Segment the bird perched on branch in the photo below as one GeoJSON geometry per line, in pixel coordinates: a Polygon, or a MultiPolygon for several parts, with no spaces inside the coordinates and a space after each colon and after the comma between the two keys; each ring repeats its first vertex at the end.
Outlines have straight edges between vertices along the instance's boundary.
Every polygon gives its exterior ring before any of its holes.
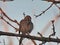
{"type": "MultiPolygon", "coordinates": [[[[31,18],[28,14],[25,18],[20,21],[19,31],[19,35],[21,31],[23,36],[24,35],[31,33],[31,32],[33,29],[33,24],[31,20],[31,18]]],[[[22,36],[20,39],[19,45],[20,44],[21,45],[23,38],[22,36]]]]}

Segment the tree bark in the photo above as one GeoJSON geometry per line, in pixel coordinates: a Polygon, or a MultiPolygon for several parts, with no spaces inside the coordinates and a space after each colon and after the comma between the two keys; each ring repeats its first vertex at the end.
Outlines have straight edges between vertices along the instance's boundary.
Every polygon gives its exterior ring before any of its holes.
{"type": "Polygon", "coordinates": [[[60,43],[60,39],[54,38],[44,37],[40,37],[28,35],[16,34],[8,32],[4,32],[0,31],[0,36],[4,36],[2,35],[9,36],[13,36],[18,37],[22,37],[34,40],[42,41],[49,42],[55,42],[60,43]]]}

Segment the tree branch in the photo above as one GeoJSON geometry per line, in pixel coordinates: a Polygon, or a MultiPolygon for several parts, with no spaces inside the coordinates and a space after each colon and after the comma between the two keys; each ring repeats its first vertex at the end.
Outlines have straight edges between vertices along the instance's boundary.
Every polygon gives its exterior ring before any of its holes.
{"type": "Polygon", "coordinates": [[[38,15],[34,15],[37,17],[41,16],[43,14],[52,7],[54,3],[53,2],[50,6],[41,13],[38,15]]]}
{"type": "Polygon", "coordinates": [[[27,35],[17,34],[6,32],[4,32],[0,31],[0,35],[4,36],[2,35],[9,36],[13,36],[18,37],[22,37],[34,40],[42,41],[49,42],[55,42],[60,43],[60,39],[55,38],[57,39],[53,38],[45,37],[40,37],[27,35]]]}
{"type": "Polygon", "coordinates": [[[13,20],[6,15],[6,14],[2,9],[1,7],[0,10],[2,12],[3,16],[4,16],[11,21],[19,25],[18,21],[17,20],[13,20]]]}
{"type": "Polygon", "coordinates": [[[54,0],[41,0],[43,1],[52,2],[56,4],[59,4],[60,2],[59,0],[58,1],[54,0]]]}
{"type": "Polygon", "coordinates": [[[12,27],[17,31],[18,31],[18,28],[15,27],[7,21],[2,17],[0,18],[6,22],[6,23],[12,27]]]}
{"type": "Polygon", "coordinates": [[[60,1],[55,1],[52,3],[59,4],[60,4],[60,1]]]}

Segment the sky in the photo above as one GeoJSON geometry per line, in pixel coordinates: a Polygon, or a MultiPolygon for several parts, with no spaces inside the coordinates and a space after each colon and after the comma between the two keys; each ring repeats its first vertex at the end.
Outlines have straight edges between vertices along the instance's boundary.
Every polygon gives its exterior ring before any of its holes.
{"type": "MultiPolygon", "coordinates": [[[[42,0],[33,0],[33,1],[32,0],[15,0],[10,2],[2,2],[0,1],[0,6],[3,10],[11,19],[15,19],[19,22],[24,18],[23,12],[25,12],[26,15],[30,15],[32,17],[32,21],[34,25],[33,31],[31,32],[31,35],[40,36],[36,33],[39,32],[42,33],[43,36],[48,37],[52,33],[52,25],[51,25],[51,20],[53,20],[53,19],[57,21],[55,22],[55,30],[56,30],[56,35],[54,36],[55,38],[60,36],[60,33],[59,30],[60,30],[60,24],[59,23],[60,23],[60,19],[59,18],[56,18],[57,15],[59,15],[59,9],[54,5],[46,12],[45,13],[38,17],[37,18],[34,15],[37,15],[39,14],[46,9],[52,4],[51,2],[42,1],[42,0]],[[50,26],[49,25],[50,24],[50,26]],[[48,25],[48,26],[47,25],[48,25]],[[48,27],[49,27],[49,28],[48,27]]],[[[10,41],[10,43],[13,43],[13,44],[10,44],[10,45],[18,45],[18,41],[16,37],[7,37],[7,36],[4,36],[4,37],[2,36],[0,37],[1,42],[3,42],[3,39],[5,39],[5,43],[6,43],[6,45],[9,45],[9,43],[6,42],[9,42],[10,41]],[[11,39],[11,40],[8,40],[11,39]],[[11,42],[12,41],[12,42],[11,42]]],[[[13,28],[8,25],[6,23],[3,25],[3,23],[2,23],[4,21],[0,20],[0,25],[2,25],[0,26],[0,31],[8,31],[8,32],[17,33],[17,32],[15,32],[15,30],[13,28]],[[6,27],[3,27],[6,26],[6,27]]],[[[29,45],[28,43],[31,43],[30,45],[33,45],[33,43],[29,40],[28,39],[25,39],[23,40],[24,43],[23,44],[25,45],[28,44],[29,45]]],[[[54,42],[46,43],[45,45],[53,45],[54,44],[54,45],[57,45],[57,43],[53,43],[54,42]]],[[[18,28],[18,25],[14,24],[14,23],[9,21],[13,25],[18,28]]],[[[37,44],[41,43],[39,41],[36,41],[37,44]]],[[[0,45],[4,45],[3,43],[0,43],[0,45]]]]}

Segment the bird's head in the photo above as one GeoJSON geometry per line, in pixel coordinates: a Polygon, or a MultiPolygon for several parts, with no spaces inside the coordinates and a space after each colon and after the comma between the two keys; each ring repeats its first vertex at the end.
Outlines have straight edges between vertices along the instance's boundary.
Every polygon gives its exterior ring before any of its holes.
{"type": "Polygon", "coordinates": [[[28,21],[31,21],[31,16],[27,15],[24,19],[28,21]]]}

